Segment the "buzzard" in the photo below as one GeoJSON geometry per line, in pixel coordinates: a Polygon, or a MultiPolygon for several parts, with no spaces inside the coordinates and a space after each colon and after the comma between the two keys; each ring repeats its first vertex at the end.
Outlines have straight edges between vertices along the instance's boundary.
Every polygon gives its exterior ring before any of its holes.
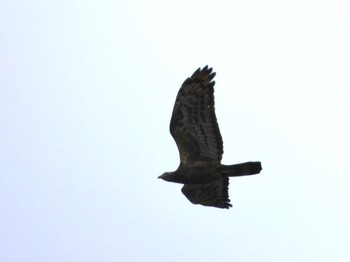
{"type": "Polygon", "coordinates": [[[215,75],[211,68],[206,66],[202,69],[197,69],[190,78],[187,78],[179,90],[175,103],[170,124],[170,132],[174,139],[177,145],[180,157],[180,164],[177,170],[173,172],[166,172],[158,177],[166,181],[180,183],[184,184],[182,192],[188,199],[191,203],[222,208],[227,208],[231,207],[228,193],[229,177],[258,174],[262,169],[260,162],[249,162],[232,165],[225,165],[221,164],[223,152],[223,143],[216,117],[214,103],[214,87],[215,81],[212,81],[215,75]]]}

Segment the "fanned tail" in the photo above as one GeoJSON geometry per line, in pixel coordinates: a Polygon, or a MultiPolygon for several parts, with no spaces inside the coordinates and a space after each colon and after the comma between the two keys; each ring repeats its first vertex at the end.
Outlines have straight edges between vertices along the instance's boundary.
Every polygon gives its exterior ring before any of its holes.
{"type": "Polygon", "coordinates": [[[221,165],[221,174],[224,176],[232,177],[233,176],[241,176],[258,174],[262,170],[261,163],[262,162],[245,162],[247,163],[243,163],[232,165],[221,165]]]}

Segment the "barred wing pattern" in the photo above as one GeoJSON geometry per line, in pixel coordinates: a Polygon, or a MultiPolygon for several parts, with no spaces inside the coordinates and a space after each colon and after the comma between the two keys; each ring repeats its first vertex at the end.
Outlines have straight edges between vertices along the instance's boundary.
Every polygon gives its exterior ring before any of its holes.
{"type": "Polygon", "coordinates": [[[212,81],[215,75],[212,70],[206,66],[202,70],[198,69],[190,78],[186,79],[179,91],[176,99],[170,125],[170,131],[177,145],[180,156],[181,164],[186,165],[195,165],[197,161],[208,161],[221,162],[223,151],[223,143],[215,113],[214,100],[214,81],[212,81]]]}
{"type": "Polygon", "coordinates": [[[211,206],[219,208],[228,208],[233,206],[230,203],[228,191],[229,180],[227,176],[223,178],[210,183],[204,184],[185,184],[182,189],[182,193],[186,196],[189,201],[194,204],[200,204],[206,206],[211,206]]]}

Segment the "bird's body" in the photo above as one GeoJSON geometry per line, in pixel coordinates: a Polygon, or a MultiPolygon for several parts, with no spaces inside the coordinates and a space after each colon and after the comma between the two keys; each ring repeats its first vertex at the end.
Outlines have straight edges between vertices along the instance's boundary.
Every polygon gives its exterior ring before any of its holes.
{"type": "Polygon", "coordinates": [[[164,178],[171,178],[169,179],[163,179],[167,181],[172,182],[186,184],[203,184],[207,183],[227,177],[239,176],[256,174],[261,171],[261,162],[248,162],[239,164],[231,165],[223,165],[219,163],[213,162],[206,162],[204,163],[200,163],[196,165],[182,165],[181,163],[177,170],[173,172],[166,172],[167,176],[164,178]]]}
{"type": "Polygon", "coordinates": [[[220,179],[220,170],[219,172],[220,166],[216,163],[210,163],[202,165],[183,165],[181,164],[175,172],[167,172],[168,176],[172,179],[166,181],[186,184],[201,184],[211,182],[220,179]]]}
{"type": "Polygon", "coordinates": [[[231,206],[228,196],[228,177],[258,174],[261,170],[261,162],[249,162],[233,165],[222,165],[221,162],[223,151],[223,141],[220,132],[215,113],[214,100],[214,81],[212,81],[215,75],[207,66],[202,69],[197,69],[190,78],[186,79],[179,91],[176,99],[170,124],[170,132],[176,142],[180,156],[180,164],[177,170],[173,172],[167,172],[158,177],[170,182],[183,183],[184,185],[182,191],[185,195],[192,203],[223,208],[228,208],[231,206]]]}

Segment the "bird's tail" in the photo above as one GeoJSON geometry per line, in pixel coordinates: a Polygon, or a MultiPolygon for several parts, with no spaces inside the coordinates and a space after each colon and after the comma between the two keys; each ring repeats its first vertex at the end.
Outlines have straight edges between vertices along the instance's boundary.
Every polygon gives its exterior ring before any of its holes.
{"type": "Polygon", "coordinates": [[[232,165],[221,165],[221,174],[224,176],[232,177],[233,176],[241,176],[258,174],[262,170],[261,163],[262,162],[245,162],[247,163],[243,163],[232,165]]]}

